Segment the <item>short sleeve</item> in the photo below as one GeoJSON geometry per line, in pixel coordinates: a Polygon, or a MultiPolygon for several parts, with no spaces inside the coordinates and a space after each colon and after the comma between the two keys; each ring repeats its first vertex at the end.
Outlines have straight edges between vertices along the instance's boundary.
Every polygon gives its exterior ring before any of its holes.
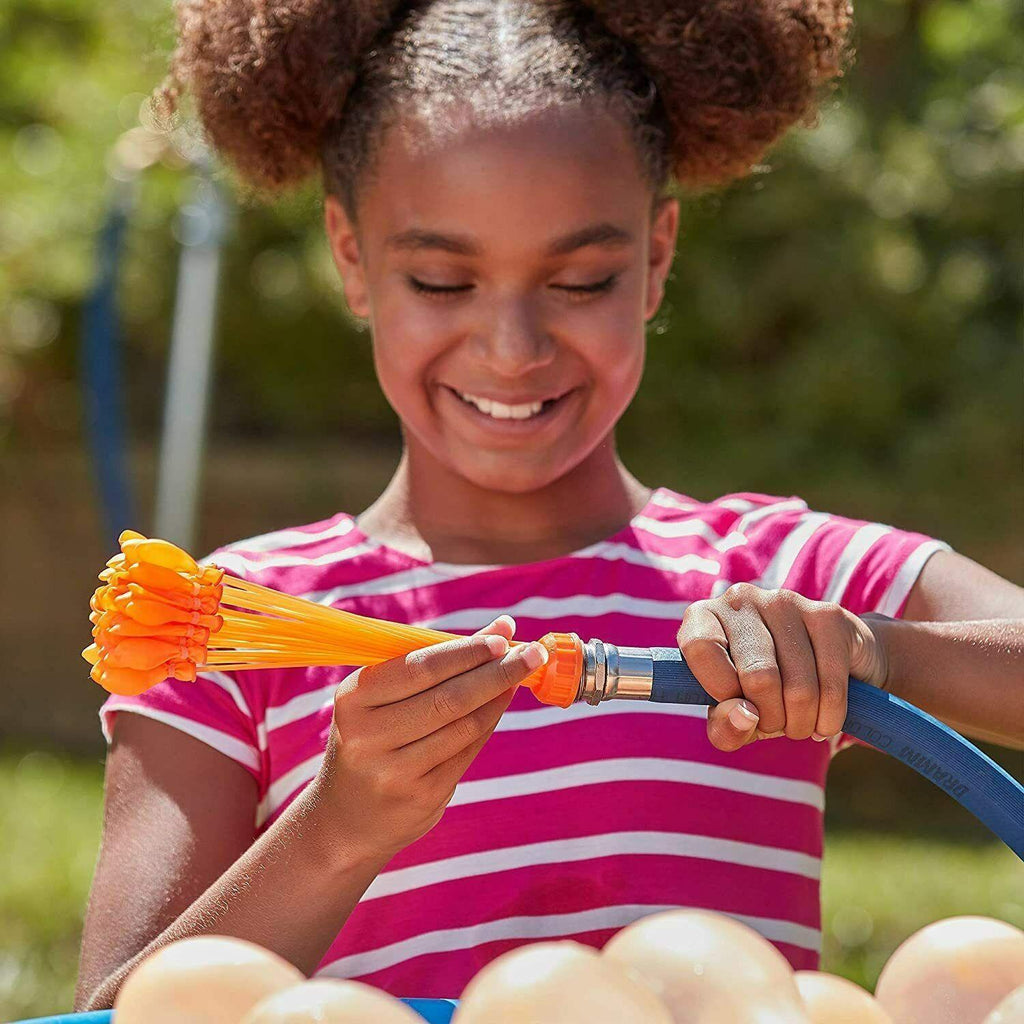
{"type": "Polygon", "coordinates": [[[261,762],[256,721],[243,692],[235,679],[229,674],[217,672],[203,672],[193,683],[169,679],[137,696],[110,695],[100,709],[101,726],[106,742],[111,743],[116,715],[122,711],[130,711],[175,727],[214,748],[240,764],[261,783],[261,762]]]}
{"type": "Polygon", "coordinates": [[[818,516],[816,527],[799,550],[783,585],[814,600],[836,602],[856,614],[875,612],[894,617],[901,616],[911,590],[926,562],[936,552],[950,549],[949,545],[928,536],[883,524],[829,515],[813,514],[818,516]]]}
{"type": "MultiPolygon", "coordinates": [[[[261,729],[254,708],[257,703],[233,674],[208,670],[199,674],[194,682],[168,679],[138,696],[110,695],[99,710],[101,728],[107,743],[111,743],[116,715],[122,711],[130,711],[175,727],[212,747],[242,765],[262,787],[261,729]]],[[[230,549],[219,549],[200,561],[202,565],[216,562],[221,554],[230,549]]]]}
{"type": "MultiPolygon", "coordinates": [[[[895,618],[902,616],[909,595],[928,559],[937,552],[951,550],[949,545],[926,535],[881,524],[833,516],[823,516],[819,525],[803,548],[793,565],[786,586],[816,600],[835,601],[856,614],[876,612],[895,618]]],[[[861,742],[843,732],[832,740],[832,754],[861,742]]]]}

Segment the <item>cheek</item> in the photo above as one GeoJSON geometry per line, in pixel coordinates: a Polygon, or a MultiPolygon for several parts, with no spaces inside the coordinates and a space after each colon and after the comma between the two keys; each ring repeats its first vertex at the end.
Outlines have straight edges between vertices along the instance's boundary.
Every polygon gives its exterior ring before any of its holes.
{"type": "Polygon", "coordinates": [[[606,392],[603,398],[617,404],[620,396],[628,403],[642,375],[645,353],[644,321],[637,311],[641,308],[638,289],[623,289],[621,293],[603,303],[596,303],[576,318],[572,331],[575,342],[574,347],[585,357],[598,388],[606,392]]]}
{"type": "Polygon", "coordinates": [[[371,319],[374,359],[382,390],[401,415],[411,402],[423,401],[422,383],[428,366],[444,351],[449,342],[450,323],[447,327],[433,311],[423,311],[422,304],[409,302],[399,294],[378,304],[371,319]]]}

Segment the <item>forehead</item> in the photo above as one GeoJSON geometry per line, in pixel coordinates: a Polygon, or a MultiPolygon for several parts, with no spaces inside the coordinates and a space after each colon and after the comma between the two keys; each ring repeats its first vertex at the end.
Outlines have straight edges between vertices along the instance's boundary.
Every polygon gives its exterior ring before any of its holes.
{"type": "Polygon", "coordinates": [[[586,106],[557,107],[496,125],[448,122],[441,132],[417,120],[398,122],[382,139],[374,170],[359,199],[359,221],[369,244],[413,228],[474,237],[481,249],[530,252],[544,248],[548,241],[598,222],[617,224],[634,231],[650,209],[651,194],[627,127],[610,114],[586,106]]]}

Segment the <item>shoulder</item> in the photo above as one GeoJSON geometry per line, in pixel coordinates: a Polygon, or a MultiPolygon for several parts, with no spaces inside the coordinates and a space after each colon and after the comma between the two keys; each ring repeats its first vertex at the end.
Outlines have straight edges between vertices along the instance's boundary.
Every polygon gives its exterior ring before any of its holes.
{"type": "Polygon", "coordinates": [[[793,521],[809,511],[806,501],[798,496],[781,496],[749,492],[729,493],[707,501],[702,501],[665,487],[659,487],[653,493],[646,511],[648,517],[667,522],[699,519],[711,524],[719,532],[745,531],[756,524],[772,520],[793,521]]]}
{"type": "Polygon", "coordinates": [[[303,525],[291,526],[229,543],[217,548],[200,561],[204,564],[215,564],[242,578],[250,578],[276,568],[315,564],[330,554],[353,548],[365,539],[352,515],[342,512],[323,520],[303,525]]]}
{"type": "Polygon", "coordinates": [[[934,553],[949,549],[943,542],[899,526],[813,509],[802,497],[745,492],[730,493],[704,503],[662,487],[654,500],[655,515],[666,518],[661,531],[686,529],[682,522],[668,523],[674,517],[689,517],[708,525],[720,538],[714,542],[720,573],[712,588],[712,596],[718,596],[733,582],[750,582],[768,589],[787,588],[815,600],[837,601],[855,612],[878,611],[891,615],[899,614],[920,571],[934,553]]]}

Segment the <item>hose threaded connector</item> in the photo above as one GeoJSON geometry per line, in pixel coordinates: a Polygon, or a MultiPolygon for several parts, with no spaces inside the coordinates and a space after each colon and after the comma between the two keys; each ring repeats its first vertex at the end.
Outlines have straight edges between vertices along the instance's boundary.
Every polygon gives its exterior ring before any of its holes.
{"type": "Polygon", "coordinates": [[[539,640],[547,649],[549,657],[547,663],[526,679],[523,684],[530,687],[539,701],[546,704],[567,708],[578,699],[583,668],[583,644],[578,634],[549,632],[539,640]]]}

